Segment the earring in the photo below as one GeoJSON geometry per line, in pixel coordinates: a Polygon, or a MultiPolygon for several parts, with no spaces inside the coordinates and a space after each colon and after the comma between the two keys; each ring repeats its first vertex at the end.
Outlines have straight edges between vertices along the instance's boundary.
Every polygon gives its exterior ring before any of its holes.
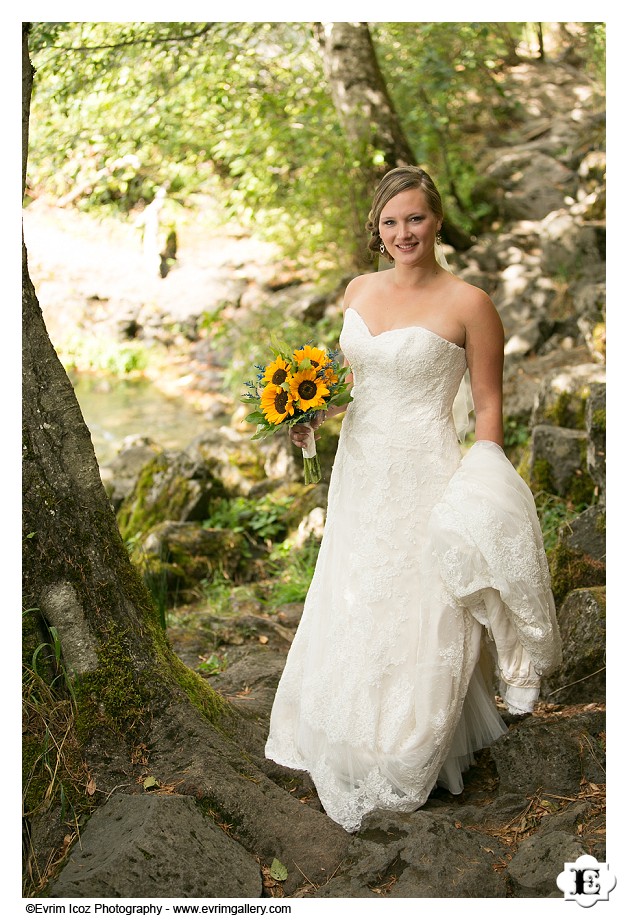
{"type": "Polygon", "coordinates": [[[442,245],[442,237],[440,231],[438,231],[436,235],[435,241],[438,246],[442,245]]]}
{"type": "Polygon", "coordinates": [[[380,248],[380,253],[383,255],[386,251],[383,241],[380,245],[379,250],[380,248]]]}

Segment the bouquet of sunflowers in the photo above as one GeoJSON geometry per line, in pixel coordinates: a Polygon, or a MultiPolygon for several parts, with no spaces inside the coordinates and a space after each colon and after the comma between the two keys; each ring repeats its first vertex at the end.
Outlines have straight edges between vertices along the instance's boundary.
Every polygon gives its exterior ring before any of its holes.
{"type": "MultiPolygon", "coordinates": [[[[325,349],[309,345],[293,350],[283,343],[277,342],[273,348],[274,359],[265,366],[256,365],[257,380],[244,383],[248,391],[242,398],[242,402],[254,406],[254,410],[246,417],[246,421],[257,426],[254,439],[264,438],[281,430],[299,424],[307,425],[319,411],[326,410],[330,405],[343,406],[352,400],[345,379],[351,368],[339,365],[336,354],[325,349]]],[[[317,455],[313,429],[311,429],[307,447],[303,449],[305,484],[315,483],[321,480],[320,462],[317,455]]]]}

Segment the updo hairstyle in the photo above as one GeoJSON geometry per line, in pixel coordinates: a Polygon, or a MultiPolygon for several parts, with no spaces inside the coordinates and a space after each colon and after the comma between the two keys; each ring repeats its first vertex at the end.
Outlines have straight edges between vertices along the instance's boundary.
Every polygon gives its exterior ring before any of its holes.
{"type": "MultiPolygon", "coordinates": [[[[370,234],[368,249],[379,257],[381,253],[380,248],[382,241],[379,232],[379,221],[383,209],[390,200],[401,192],[411,189],[421,189],[424,193],[428,206],[438,219],[443,220],[443,209],[441,197],[430,175],[421,168],[413,166],[401,166],[390,170],[381,180],[375,192],[365,228],[370,234]]],[[[386,250],[384,256],[391,262],[395,261],[386,250]]]]}

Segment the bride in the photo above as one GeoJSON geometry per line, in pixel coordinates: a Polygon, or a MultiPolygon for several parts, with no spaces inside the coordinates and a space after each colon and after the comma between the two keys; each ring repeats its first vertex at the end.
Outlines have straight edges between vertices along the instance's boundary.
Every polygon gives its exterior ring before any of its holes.
{"type": "MultiPolygon", "coordinates": [[[[473,753],[490,744],[506,730],[495,705],[494,675],[504,702],[512,713],[532,712],[542,677],[560,663],[561,651],[547,564],[533,497],[503,452],[502,389],[504,331],[497,310],[486,293],[452,275],[440,255],[439,234],[444,217],[440,196],[429,174],[416,167],[399,167],[386,174],[376,191],[367,223],[370,250],[394,263],[391,270],[357,276],[346,286],[340,346],[352,372],[352,402],[347,406],[330,481],[326,525],[312,582],[272,707],[266,757],[287,767],[310,772],[326,814],[349,831],[357,831],[365,815],[377,809],[411,812],[423,804],[437,783],[458,794],[463,788],[462,774],[473,762],[473,753]],[[453,412],[456,394],[468,370],[475,413],[475,444],[462,458],[453,412]]],[[[291,440],[302,448],[311,432],[308,426],[293,426],[291,440]]],[[[345,408],[319,413],[313,428],[345,408]]]]}

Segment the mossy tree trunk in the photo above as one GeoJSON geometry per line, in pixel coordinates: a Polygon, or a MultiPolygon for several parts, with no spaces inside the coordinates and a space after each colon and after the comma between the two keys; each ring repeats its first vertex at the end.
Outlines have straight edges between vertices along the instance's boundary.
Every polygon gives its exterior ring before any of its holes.
{"type": "MultiPolygon", "coordinates": [[[[143,793],[142,777],[150,771],[162,787],[193,795],[224,824],[230,825],[230,833],[263,861],[278,857],[289,867],[295,862],[315,881],[322,881],[340,863],[350,838],[321,813],[302,804],[266,775],[266,769],[280,782],[288,777],[263,758],[263,727],[246,722],[199,675],[185,667],[172,651],[147,588],[131,563],[102,483],[92,442],[71,384],[49,338],[28,268],[27,253],[23,242],[23,513],[24,661],[29,668],[35,648],[54,634],[61,648],[63,667],[74,700],[72,733],[90,792],[90,808],[115,788],[143,793]]],[[[33,71],[28,52],[28,23],[23,25],[24,176],[26,163],[33,71]]],[[[49,788],[40,804],[50,825],[51,793],[49,788]]],[[[63,843],[64,829],[59,823],[57,844],[63,843]]],[[[49,845],[54,850],[54,835],[47,826],[49,845]]]]}

